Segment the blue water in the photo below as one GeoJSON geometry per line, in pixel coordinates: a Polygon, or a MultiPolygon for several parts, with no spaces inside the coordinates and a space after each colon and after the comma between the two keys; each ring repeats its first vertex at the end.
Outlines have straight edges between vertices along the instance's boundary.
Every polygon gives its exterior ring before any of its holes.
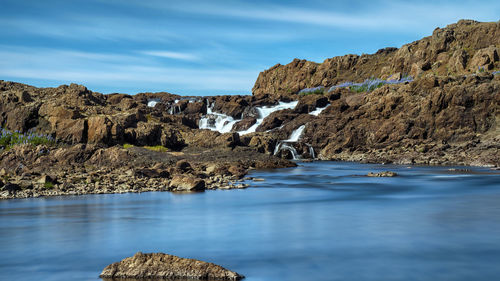
{"type": "Polygon", "coordinates": [[[165,192],[129,194],[76,196],[0,201],[0,280],[99,280],[98,275],[106,265],[132,255],[136,252],[163,252],[217,263],[247,276],[247,281],[268,280],[497,280],[500,275],[500,174],[489,169],[473,168],[465,172],[448,171],[448,167],[413,167],[331,162],[303,163],[297,168],[255,172],[250,175],[266,179],[245,190],[215,191],[193,194],[176,194],[165,192]],[[397,171],[401,176],[394,178],[371,178],[356,176],[383,170],[397,171]]]}

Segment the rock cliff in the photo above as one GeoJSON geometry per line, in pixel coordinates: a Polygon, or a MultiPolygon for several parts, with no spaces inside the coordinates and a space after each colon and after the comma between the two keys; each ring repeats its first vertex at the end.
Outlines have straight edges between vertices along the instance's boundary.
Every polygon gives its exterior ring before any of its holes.
{"type": "Polygon", "coordinates": [[[405,45],[398,49],[390,47],[382,49],[371,55],[364,54],[360,55],[351,54],[327,59],[322,63],[318,63],[296,59],[285,65],[278,64],[260,73],[252,90],[253,94],[257,96],[268,95],[277,98],[295,95],[300,89],[322,86],[329,87],[347,81],[362,81],[369,78],[376,77],[384,79],[391,76],[408,75],[418,78],[430,73],[438,76],[457,75],[475,73],[479,68],[487,70],[497,69],[500,67],[499,60],[500,36],[500,22],[487,22],[483,23],[470,20],[462,20],[457,23],[449,25],[444,28],[436,28],[431,36],[422,39],[405,45]]]}
{"type": "Polygon", "coordinates": [[[0,198],[11,198],[50,195],[164,190],[185,192],[219,188],[240,188],[246,186],[239,182],[250,169],[288,167],[296,164],[285,159],[295,158],[412,164],[446,164],[500,166],[500,100],[499,23],[482,23],[471,21],[460,21],[441,29],[436,29],[432,35],[398,49],[386,48],[372,55],[349,55],[325,60],[322,64],[296,60],[285,66],[278,65],[259,74],[252,96],[183,97],[168,93],[114,94],[102,95],[77,84],[65,85],[54,88],[38,88],[14,82],[0,81],[0,198]],[[361,81],[371,77],[385,78],[398,83],[376,81],[376,87],[360,90],[360,86],[327,87],[350,81],[361,81]],[[48,136],[52,141],[34,144],[32,132],[48,136]],[[216,131],[213,125],[218,122],[231,127],[223,133],[216,131]],[[212,124],[212,130],[198,129],[202,121],[212,124]],[[280,110],[263,115],[267,106],[274,106],[280,110]],[[414,79],[402,79],[405,73],[413,75],[414,79]],[[251,133],[241,132],[254,126],[251,133]],[[316,87],[305,92],[298,93],[308,87],[316,87]],[[288,106],[280,107],[284,101],[288,106]]]}

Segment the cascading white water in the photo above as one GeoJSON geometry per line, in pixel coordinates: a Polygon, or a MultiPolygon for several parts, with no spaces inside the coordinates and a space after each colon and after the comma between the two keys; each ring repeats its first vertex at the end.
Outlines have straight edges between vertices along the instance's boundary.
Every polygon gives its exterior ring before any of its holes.
{"type": "Polygon", "coordinates": [[[313,146],[309,144],[305,144],[309,147],[309,153],[312,159],[313,159],[317,158],[315,156],[315,152],[313,147],[311,147],[313,146]]]}
{"type": "Polygon", "coordinates": [[[327,106],[319,108],[317,108],[313,111],[309,112],[309,114],[316,116],[317,116],[326,109],[329,105],[327,105],[327,106]]]}
{"type": "Polygon", "coordinates": [[[230,116],[224,114],[213,112],[212,108],[209,104],[207,99],[207,114],[199,120],[199,129],[208,129],[224,133],[230,132],[234,124],[239,121],[230,116]]]}
{"type": "MultiPolygon", "coordinates": [[[[230,132],[233,125],[242,120],[236,120],[230,116],[220,113],[213,112],[212,107],[214,105],[210,106],[207,100],[207,114],[199,120],[199,129],[208,129],[218,131],[222,133],[230,132]],[[210,125],[209,119],[214,119],[215,121],[214,125],[210,125]]],[[[259,115],[256,121],[256,123],[246,130],[237,132],[242,135],[254,132],[262,123],[264,119],[272,113],[276,111],[287,109],[293,109],[297,105],[298,101],[294,101],[290,102],[280,102],[278,105],[262,107],[257,107],[256,109],[259,115]]]]}
{"type": "Polygon", "coordinates": [[[280,150],[287,150],[291,152],[293,160],[299,160],[300,158],[300,157],[296,149],[291,145],[287,143],[283,142],[280,150]]]}
{"type": "Polygon", "coordinates": [[[298,142],[301,136],[304,129],[305,129],[305,125],[303,125],[293,131],[289,138],[289,139],[281,141],[278,142],[274,150],[273,155],[277,155],[281,150],[287,150],[291,152],[292,154],[293,160],[297,160],[301,158],[297,151],[293,146],[292,144],[298,142]]]}
{"type": "Polygon", "coordinates": [[[298,101],[294,101],[290,102],[279,102],[279,104],[278,105],[262,107],[257,107],[256,109],[260,116],[256,119],[256,123],[246,130],[242,131],[239,132],[240,135],[243,135],[251,133],[256,131],[256,130],[262,123],[264,119],[274,112],[281,110],[288,109],[293,109],[298,103],[298,101]]]}
{"type": "Polygon", "coordinates": [[[285,141],[288,142],[297,142],[300,138],[304,129],[305,129],[305,125],[303,125],[301,126],[292,132],[291,136],[285,141]]]}
{"type": "Polygon", "coordinates": [[[148,101],[147,106],[150,107],[155,107],[156,104],[160,102],[160,100],[158,99],[152,99],[148,101]]]}

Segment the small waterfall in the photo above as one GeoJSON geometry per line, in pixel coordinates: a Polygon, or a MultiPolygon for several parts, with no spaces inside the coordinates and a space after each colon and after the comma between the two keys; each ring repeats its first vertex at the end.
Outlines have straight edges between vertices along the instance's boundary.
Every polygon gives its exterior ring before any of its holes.
{"type": "Polygon", "coordinates": [[[287,150],[291,152],[292,154],[293,160],[299,160],[300,156],[297,151],[293,146],[293,143],[297,143],[299,140],[305,127],[305,125],[303,125],[293,131],[289,138],[289,139],[281,141],[278,142],[274,150],[273,155],[277,155],[281,150],[287,150]]]}
{"type": "Polygon", "coordinates": [[[215,113],[210,110],[210,113],[209,113],[199,120],[199,129],[208,129],[224,133],[230,132],[233,126],[238,120],[233,120],[235,119],[230,116],[228,116],[224,114],[215,113]]]}
{"type": "Polygon", "coordinates": [[[292,132],[292,133],[288,140],[285,141],[287,142],[298,142],[302,133],[305,128],[305,125],[303,125],[301,126],[292,132]]]}
{"type": "Polygon", "coordinates": [[[299,160],[300,158],[299,154],[298,153],[295,148],[291,145],[287,143],[283,143],[281,146],[281,150],[287,150],[291,152],[292,154],[293,160],[299,160]]]}
{"type": "Polygon", "coordinates": [[[259,117],[257,118],[256,123],[249,128],[247,130],[238,132],[241,135],[243,135],[255,132],[258,127],[262,124],[263,120],[267,117],[272,113],[280,110],[289,109],[293,109],[298,103],[298,101],[293,101],[291,102],[279,102],[279,104],[278,105],[262,107],[258,107],[255,109],[259,112],[259,117]]]}
{"type": "MultiPolygon", "coordinates": [[[[220,113],[213,112],[213,105],[214,104],[210,105],[207,99],[207,114],[200,119],[199,124],[199,129],[208,129],[218,131],[222,133],[230,132],[233,125],[242,120],[238,119],[236,120],[230,116],[220,113]],[[211,126],[207,119],[211,119],[215,120],[215,124],[211,126]]],[[[244,131],[237,132],[241,135],[255,132],[256,128],[262,124],[263,120],[273,112],[285,109],[293,109],[297,105],[298,101],[293,101],[291,102],[281,102],[277,105],[264,107],[258,107],[256,108],[259,114],[255,124],[248,129],[244,131]]]]}
{"type": "Polygon", "coordinates": [[[162,100],[156,99],[151,99],[149,100],[148,101],[147,106],[150,107],[156,107],[154,106],[162,100]]]}
{"type": "Polygon", "coordinates": [[[326,106],[321,108],[317,108],[313,111],[312,111],[308,113],[315,116],[317,116],[329,106],[329,105],[326,106]]]}
{"type": "Polygon", "coordinates": [[[309,144],[305,144],[309,147],[309,153],[312,159],[313,159],[317,158],[315,156],[315,152],[313,147],[311,147],[313,146],[309,144]]]}
{"type": "Polygon", "coordinates": [[[281,146],[283,142],[281,141],[279,141],[277,145],[276,145],[274,150],[273,155],[277,155],[277,154],[280,150],[281,146]]]}

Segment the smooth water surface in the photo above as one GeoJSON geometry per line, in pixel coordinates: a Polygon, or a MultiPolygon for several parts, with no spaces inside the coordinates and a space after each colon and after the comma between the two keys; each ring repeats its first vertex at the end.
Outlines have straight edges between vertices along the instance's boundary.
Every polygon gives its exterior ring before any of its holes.
{"type": "Polygon", "coordinates": [[[214,262],[247,276],[248,281],[273,280],[498,280],[500,274],[500,176],[497,171],[475,168],[465,171],[449,171],[447,167],[411,167],[332,162],[302,163],[298,168],[253,172],[251,176],[266,179],[245,190],[215,191],[193,194],[176,194],[165,192],[130,194],[74,196],[0,201],[0,280],[99,280],[97,276],[106,265],[132,255],[136,252],[162,252],[214,262]],[[384,170],[396,171],[401,176],[393,178],[372,178],[357,176],[384,170]]]}

